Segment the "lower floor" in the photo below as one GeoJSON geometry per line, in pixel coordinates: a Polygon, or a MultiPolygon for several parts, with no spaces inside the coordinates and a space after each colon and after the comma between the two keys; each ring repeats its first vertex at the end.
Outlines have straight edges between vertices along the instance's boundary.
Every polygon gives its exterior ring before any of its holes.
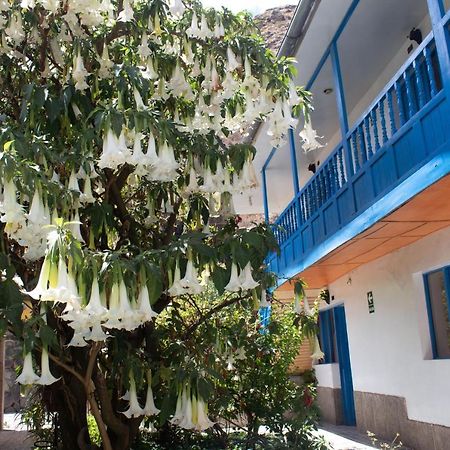
{"type": "MultiPolygon", "coordinates": [[[[325,357],[315,368],[318,381],[318,401],[324,420],[336,424],[356,425],[363,434],[369,431],[382,438],[393,439],[398,433],[405,446],[417,450],[449,450],[450,443],[450,226],[440,230],[366,264],[362,264],[324,287],[328,290],[328,302],[321,300],[319,307],[320,342],[325,357]]],[[[317,297],[319,290],[308,290],[310,304],[317,297]]]]}

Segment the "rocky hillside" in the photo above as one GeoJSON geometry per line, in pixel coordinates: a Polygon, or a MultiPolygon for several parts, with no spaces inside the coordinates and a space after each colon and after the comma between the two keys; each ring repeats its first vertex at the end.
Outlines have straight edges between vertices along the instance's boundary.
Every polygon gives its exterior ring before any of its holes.
{"type": "Polygon", "coordinates": [[[263,13],[255,17],[256,20],[261,31],[267,42],[268,47],[272,49],[276,53],[279,49],[281,45],[295,11],[297,5],[289,5],[284,7],[272,8],[267,10],[263,13]]]}

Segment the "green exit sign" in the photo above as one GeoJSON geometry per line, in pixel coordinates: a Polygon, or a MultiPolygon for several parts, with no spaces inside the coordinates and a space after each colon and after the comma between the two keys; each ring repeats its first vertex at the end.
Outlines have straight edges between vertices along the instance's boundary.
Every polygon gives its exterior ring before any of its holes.
{"type": "Polygon", "coordinates": [[[372,291],[371,291],[367,293],[367,298],[369,313],[371,314],[375,312],[375,308],[373,295],[372,291]]]}

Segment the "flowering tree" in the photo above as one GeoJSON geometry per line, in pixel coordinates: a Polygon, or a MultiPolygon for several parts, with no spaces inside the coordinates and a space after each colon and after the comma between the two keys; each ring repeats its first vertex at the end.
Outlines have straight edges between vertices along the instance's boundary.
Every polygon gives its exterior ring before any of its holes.
{"type": "MultiPolygon", "coordinates": [[[[233,194],[257,186],[252,164],[255,151],[250,145],[238,144],[235,136],[256,120],[267,120],[273,145],[280,145],[288,128],[297,122],[292,116],[308,109],[304,91],[294,88],[292,61],[276,58],[264,45],[249,15],[234,15],[227,11],[204,10],[196,1],[63,0],[0,0],[0,93],[0,219],[1,223],[0,286],[0,331],[10,330],[23,342],[24,364],[18,383],[44,385],[48,407],[58,412],[64,448],[86,448],[87,404],[98,425],[104,449],[128,449],[144,417],[159,417],[152,390],[163,404],[162,419],[186,429],[205,430],[213,425],[207,414],[207,389],[202,389],[205,370],[186,376],[185,355],[161,353],[159,315],[202,292],[210,279],[217,290],[234,294],[199,317],[197,323],[209,320],[222,309],[247,297],[260,298],[271,285],[271,277],[264,272],[264,256],[277,245],[266,225],[239,230],[233,207],[233,194]]],[[[180,317],[180,340],[195,324],[185,324],[180,317]]]]}

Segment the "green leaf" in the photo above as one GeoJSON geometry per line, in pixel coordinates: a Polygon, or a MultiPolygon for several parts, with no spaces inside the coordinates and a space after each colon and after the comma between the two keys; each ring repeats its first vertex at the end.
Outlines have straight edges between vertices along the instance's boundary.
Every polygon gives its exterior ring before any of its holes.
{"type": "Polygon", "coordinates": [[[111,111],[110,115],[110,119],[111,127],[115,134],[118,136],[120,135],[123,127],[124,119],[122,114],[116,111],[111,111]]]}
{"type": "Polygon", "coordinates": [[[229,272],[225,269],[221,267],[216,266],[211,274],[214,285],[220,295],[222,295],[229,280],[229,272]]]}
{"type": "Polygon", "coordinates": [[[39,336],[43,343],[44,344],[52,348],[56,349],[58,348],[58,344],[55,331],[52,328],[45,324],[42,324],[39,331],[39,336]]]}

